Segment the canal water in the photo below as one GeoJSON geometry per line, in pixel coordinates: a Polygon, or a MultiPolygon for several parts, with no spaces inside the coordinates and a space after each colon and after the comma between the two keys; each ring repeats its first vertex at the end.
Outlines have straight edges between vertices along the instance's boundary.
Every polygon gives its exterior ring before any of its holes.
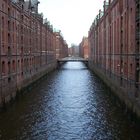
{"type": "Polygon", "coordinates": [[[50,73],[45,80],[29,91],[21,97],[13,104],[4,111],[0,113],[0,140],[140,140],[140,127],[136,124],[129,120],[126,114],[122,111],[121,107],[117,106],[116,105],[110,96],[111,93],[98,77],[88,70],[84,64],[79,62],[68,62],[54,72],[50,73]]]}

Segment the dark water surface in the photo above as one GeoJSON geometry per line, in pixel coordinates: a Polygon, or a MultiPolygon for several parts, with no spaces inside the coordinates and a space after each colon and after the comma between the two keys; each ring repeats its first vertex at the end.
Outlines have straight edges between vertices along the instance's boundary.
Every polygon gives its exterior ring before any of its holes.
{"type": "Polygon", "coordinates": [[[140,127],[136,124],[132,123],[123,112],[120,108],[115,105],[107,92],[109,92],[104,84],[80,62],[69,62],[64,65],[58,70],[48,75],[47,79],[43,80],[38,86],[26,94],[5,111],[0,114],[0,140],[135,140],[140,139],[140,127]]]}

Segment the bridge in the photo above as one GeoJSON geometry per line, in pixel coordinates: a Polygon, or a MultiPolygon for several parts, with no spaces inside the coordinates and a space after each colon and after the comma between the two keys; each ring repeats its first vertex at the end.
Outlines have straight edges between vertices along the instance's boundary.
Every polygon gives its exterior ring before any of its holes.
{"type": "Polygon", "coordinates": [[[89,60],[84,58],[78,57],[65,57],[67,58],[58,59],[57,61],[58,63],[71,62],[78,62],[76,61],[87,63],[88,61],[89,60]]]}

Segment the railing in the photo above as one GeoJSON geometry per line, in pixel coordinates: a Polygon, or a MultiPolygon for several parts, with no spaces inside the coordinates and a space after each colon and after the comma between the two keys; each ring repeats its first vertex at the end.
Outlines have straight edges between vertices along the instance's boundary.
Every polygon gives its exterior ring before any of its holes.
{"type": "Polygon", "coordinates": [[[65,58],[59,59],[56,61],[61,62],[78,62],[76,61],[83,62],[88,62],[88,59],[86,59],[79,57],[67,57],[65,58]]]}

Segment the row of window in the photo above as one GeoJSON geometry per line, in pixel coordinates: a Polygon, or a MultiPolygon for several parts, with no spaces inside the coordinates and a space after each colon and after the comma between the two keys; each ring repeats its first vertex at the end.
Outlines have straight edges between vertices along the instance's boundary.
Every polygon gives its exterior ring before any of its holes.
{"type": "MultiPolygon", "coordinates": [[[[2,74],[5,74],[6,72],[6,65],[5,61],[2,61],[2,74]]],[[[14,59],[12,62],[12,71],[15,72],[16,68],[15,61],[14,59]]],[[[11,67],[11,65],[10,60],[7,64],[8,72],[9,74],[11,67]]]]}
{"type": "MultiPolygon", "coordinates": [[[[29,58],[25,59],[24,58],[24,63],[22,58],[21,62],[19,59],[17,62],[17,69],[20,69],[20,65],[21,65],[21,69],[23,69],[25,65],[26,68],[40,64],[40,58],[36,58],[35,61],[33,58],[27,59],[29,58]],[[35,63],[37,64],[34,64],[35,63]]],[[[14,59],[12,62],[8,61],[9,62],[2,61],[1,65],[2,67],[2,74],[6,74],[6,72],[10,73],[11,72],[16,72],[16,62],[14,59]]],[[[51,59],[54,59],[54,55],[53,58],[51,59]]]]}
{"type": "MultiPolygon", "coordinates": [[[[10,5],[6,4],[7,3],[2,3],[2,7],[0,7],[0,11],[6,15],[8,15],[10,17],[23,20],[23,19],[20,13],[17,9],[13,8],[10,8],[10,5]]],[[[27,17],[26,19],[25,17],[26,23],[28,23],[27,17]]],[[[10,4],[11,4],[11,3],[10,2],[10,4]]]]}

